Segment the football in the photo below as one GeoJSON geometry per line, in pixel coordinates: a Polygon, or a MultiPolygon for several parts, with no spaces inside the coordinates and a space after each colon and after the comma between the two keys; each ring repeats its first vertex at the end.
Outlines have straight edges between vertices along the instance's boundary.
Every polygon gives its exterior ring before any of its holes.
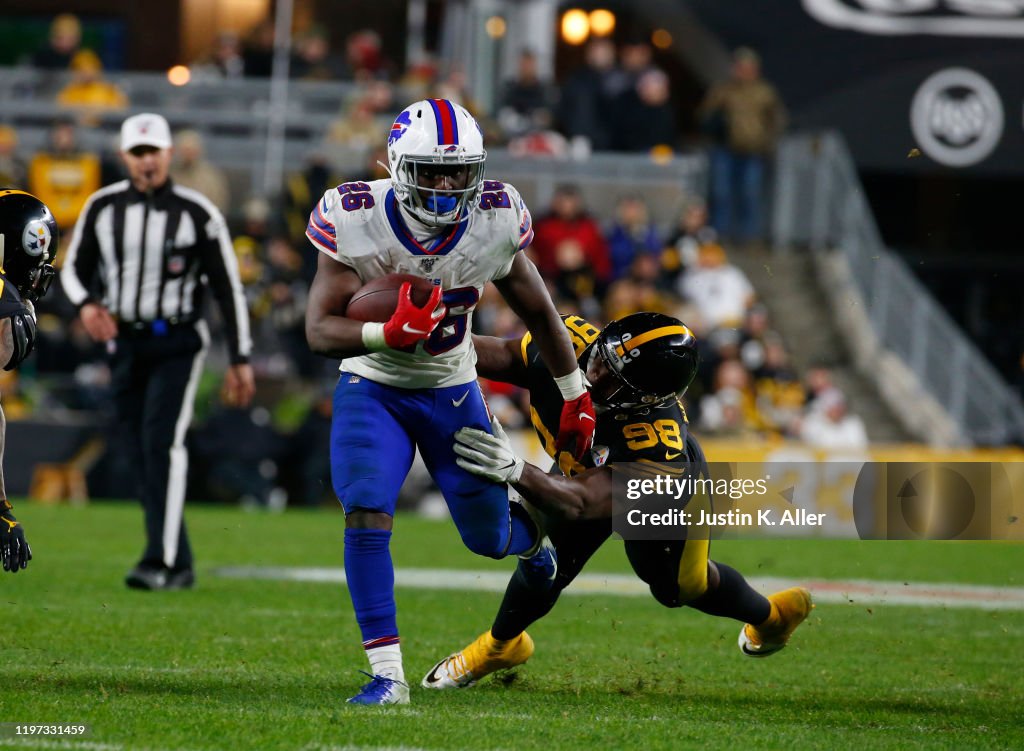
{"type": "Polygon", "coordinates": [[[389,320],[397,307],[399,290],[406,281],[412,284],[412,302],[421,307],[427,303],[435,285],[430,280],[410,274],[393,273],[370,281],[356,292],[348,303],[346,310],[345,317],[364,322],[385,322],[389,320]]]}

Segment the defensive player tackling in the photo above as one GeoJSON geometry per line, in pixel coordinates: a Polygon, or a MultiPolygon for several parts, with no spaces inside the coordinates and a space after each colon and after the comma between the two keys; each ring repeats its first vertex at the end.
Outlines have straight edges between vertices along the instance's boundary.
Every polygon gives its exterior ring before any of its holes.
{"type": "Polygon", "coordinates": [[[466,109],[444,99],[414,102],[397,116],[388,136],[389,180],[346,183],[328,191],[312,211],[306,235],[321,252],[307,310],[307,338],[314,352],[342,359],[340,378],[335,392],[331,444],[332,482],[346,513],[345,566],[348,586],[371,669],[371,680],[349,701],[366,705],[408,702],[397,629],[393,569],[389,549],[395,503],[417,448],[443,494],[466,547],[478,554],[498,558],[514,553],[522,559],[522,572],[539,590],[552,584],[557,566],[552,547],[523,508],[509,503],[506,489],[460,468],[453,447],[455,431],[466,426],[486,431],[490,424],[477,379],[470,319],[485,284],[491,280],[531,331],[559,392],[558,440],[581,458],[589,451],[596,420],[569,339],[536,268],[522,252],[533,238],[531,215],[513,186],[483,178],[486,157],[480,127],[466,109]],[[345,316],[348,302],[364,283],[392,273],[413,274],[433,281],[433,294],[423,308],[413,304],[409,285],[402,286],[396,311],[388,321],[364,323],[345,316]]]}
{"type": "MultiPolygon", "coordinates": [[[[517,457],[496,419],[491,433],[469,428],[458,431],[456,449],[461,467],[499,483],[509,483],[544,516],[545,524],[560,561],[554,588],[536,588],[520,567],[511,579],[492,627],[468,646],[437,663],[421,682],[427,688],[467,687],[492,672],[524,663],[535,650],[526,628],[551,610],[560,594],[612,532],[612,464],[627,463],[660,474],[685,472],[708,478],[708,467],[701,445],[687,432],[685,415],[678,400],[696,374],[698,357],[693,334],[677,319],[655,313],[638,313],[610,323],[603,331],[572,315],[564,318],[599,415],[594,449],[580,462],[558,450],[552,439],[554,384],[542,364],[530,336],[514,342],[475,336],[481,376],[529,388],[533,423],[546,450],[556,460],[561,473],[547,473],[517,457]]],[[[813,607],[808,591],[796,587],[765,597],[754,591],[737,570],[708,558],[709,542],[705,534],[702,539],[624,540],[625,551],[636,574],[647,584],[656,600],[667,607],[688,606],[709,614],[742,621],[739,643],[742,653],[759,658],[781,650],[813,607]]],[[[711,498],[700,494],[688,502],[711,510],[711,498]]]]}

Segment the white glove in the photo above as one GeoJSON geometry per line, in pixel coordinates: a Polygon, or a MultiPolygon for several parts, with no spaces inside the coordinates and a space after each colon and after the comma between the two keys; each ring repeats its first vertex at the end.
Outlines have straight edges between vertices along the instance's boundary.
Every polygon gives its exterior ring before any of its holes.
{"type": "Polygon", "coordinates": [[[462,428],[455,435],[454,452],[460,456],[456,461],[459,466],[472,473],[500,483],[514,483],[519,481],[526,462],[516,455],[506,434],[497,418],[492,416],[491,424],[493,435],[481,430],[470,428],[462,428]]]}

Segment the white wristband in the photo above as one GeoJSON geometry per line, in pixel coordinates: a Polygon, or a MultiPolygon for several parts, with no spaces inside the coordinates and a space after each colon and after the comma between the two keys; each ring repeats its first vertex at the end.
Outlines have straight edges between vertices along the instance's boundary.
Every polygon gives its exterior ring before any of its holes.
{"type": "Polygon", "coordinates": [[[517,456],[514,456],[514,464],[508,476],[507,483],[514,484],[519,482],[523,473],[525,466],[525,460],[517,456]]]}
{"type": "Polygon", "coordinates": [[[384,323],[368,322],[363,324],[361,331],[361,335],[364,346],[372,352],[376,352],[388,349],[384,334],[384,323]]]}
{"type": "Polygon", "coordinates": [[[572,372],[566,375],[553,378],[560,391],[565,401],[573,401],[586,393],[586,389],[582,371],[577,368],[572,372]]]}

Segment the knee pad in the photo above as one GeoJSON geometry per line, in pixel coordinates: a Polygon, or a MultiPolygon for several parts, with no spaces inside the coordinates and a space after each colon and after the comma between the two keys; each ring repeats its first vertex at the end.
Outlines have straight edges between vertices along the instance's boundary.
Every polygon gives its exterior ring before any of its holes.
{"type": "Polygon", "coordinates": [[[462,533],[462,539],[466,547],[475,554],[500,560],[506,556],[510,537],[508,527],[501,529],[491,529],[485,528],[468,530],[462,533]]]}

